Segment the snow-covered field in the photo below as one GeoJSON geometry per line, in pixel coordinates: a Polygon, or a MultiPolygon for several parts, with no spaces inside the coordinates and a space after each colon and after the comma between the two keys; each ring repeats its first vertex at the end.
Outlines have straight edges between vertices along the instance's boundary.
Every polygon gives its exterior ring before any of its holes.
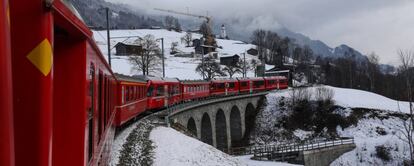
{"type": "MultiPolygon", "coordinates": [[[[128,61],[126,57],[118,56],[114,56],[116,52],[114,46],[119,42],[131,43],[137,39],[137,37],[125,38],[117,38],[119,37],[136,36],[143,37],[149,34],[153,35],[157,39],[164,38],[165,57],[166,57],[165,63],[166,67],[166,77],[185,79],[202,79],[201,75],[195,72],[196,66],[201,62],[200,59],[175,57],[170,55],[171,47],[171,43],[178,42],[177,49],[183,52],[188,53],[194,52],[194,47],[185,47],[185,43],[181,43],[181,39],[185,34],[185,32],[179,32],[164,30],[136,29],[138,30],[112,30],[111,33],[111,44],[112,49],[111,54],[113,55],[112,64],[113,71],[122,74],[129,75],[142,74],[139,72],[131,70],[132,66],[128,61]]],[[[218,44],[223,49],[216,49],[220,56],[231,56],[237,54],[243,58],[241,54],[251,48],[255,48],[255,46],[250,44],[245,44],[241,41],[231,40],[216,39],[218,44]]],[[[107,59],[107,47],[106,40],[107,42],[106,31],[94,31],[94,37],[98,46],[107,59]]],[[[162,71],[156,71],[149,74],[151,75],[158,76],[162,76],[162,71]]],[[[246,55],[246,61],[249,62],[252,58],[257,59],[257,57],[247,54],[246,55]]],[[[193,39],[200,38],[200,34],[193,33],[192,35],[193,39]]],[[[248,71],[248,76],[254,76],[253,71],[248,71]]],[[[234,76],[241,76],[241,74],[237,74],[234,76]]],[[[161,70],[161,63],[159,67],[161,70]]]]}
{"type": "MultiPolygon", "coordinates": [[[[331,165],[337,166],[372,165],[403,165],[403,161],[409,158],[409,152],[408,145],[401,139],[401,132],[403,129],[403,120],[397,116],[385,116],[385,118],[381,118],[374,116],[364,116],[358,121],[357,125],[352,125],[343,129],[339,125],[337,128],[337,134],[342,137],[354,137],[356,146],[355,150],[346,153],[332,163],[331,165]],[[389,149],[391,160],[385,161],[377,157],[376,146],[383,146],[389,149]],[[384,132],[378,132],[379,129],[384,132]]],[[[334,95],[333,99],[336,105],[346,108],[337,112],[347,118],[350,115],[353,108],[362,108],[375,109],[379,115],[385,115],[388,113],[409,113],[409,103],[393,100],[377,94],[365,91],[351,89],[339,88],[328,86],[323,86],[334,91],[334,95]]],[[[267,95],[268,104],[261,116],[271,118],[265,118],[260,120],[259,125],[267,126],[271,126],[279,123],[277,118],[281,116],[286,115],[286,111],[281,111],[277,104],[282,98],[289,99],[291,89],[280,91],[271,93],[267,95]]],[[[292,132],[297,137],[302,139],[314,131],[305,131],[298,129],[292,132]]],[[[308,90],[312,92],[317,87],[309,87],[308,90]]]]}
{"type": "Polygon", "coordinates": [[[155,157],[154,166],[271,166],[294,166],[291,164],[277,162],[255,161],[250,159],[250,156],[233,157],[222,152],[209,145],[203,143],[193,138],[189,137],[170,128],[162,127],[156,127],[151,133],[150,138],[154,143],[156,147],[155,153],[155,157]]]}
{"type": "MultiPolygon", "coordinates": [[[[333,90],[334,94],[333,100],[335,101],[335,104],[346,108],[363,108],[383,110],[400,112],[409,113],[409,103],[402,101],[397,101],[371,92],[360,90],[343,88],[339,88],[330,86],[323,86],[333,90]]],[[[284,90],[277,93],[273,93],[269,94],[269,97],[279,97],[283,96],[288,98],[290,90],[284,90]]],[[[310,87],[309,90],[314,92],[317,87],[310,87]]]]}

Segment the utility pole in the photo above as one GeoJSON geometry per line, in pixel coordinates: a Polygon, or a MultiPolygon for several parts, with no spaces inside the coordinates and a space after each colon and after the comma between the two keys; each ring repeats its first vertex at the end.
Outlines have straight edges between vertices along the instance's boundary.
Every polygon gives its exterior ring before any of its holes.
{"type": "Polygon", "coordinates": [[[246,64],[246,59],[245,54],[246,54],[244,51],[243,55],[244,61],[243,72],[243,76],[244,78],[247,77],[246,64]]]}
{"type": "Polygon", "coordinates": [[[165,60],[164,49],[164,38],[161,38],[162,50],[162,63],[163,77],[165,77],[165,61],[164,58],[165,60]]]}
{"type": "Polygon", "coordinates": [[[201,58],[202,60],[202,75],[204,81],[205,78],[205,70],[204,66],[205,68],[204,63],[204,40],[203,36],[200,40],[200,44],[202,52],[201,58]]]}
{"type": "Polygon", "coordinates": [[[108,60],[110,68],[111,66],[111,53],[110,38],[110,30],[109,15],[109,9],[108,7],[104,9],[106,9],[106,18],[107,38],[108,55],[108,60]]]}

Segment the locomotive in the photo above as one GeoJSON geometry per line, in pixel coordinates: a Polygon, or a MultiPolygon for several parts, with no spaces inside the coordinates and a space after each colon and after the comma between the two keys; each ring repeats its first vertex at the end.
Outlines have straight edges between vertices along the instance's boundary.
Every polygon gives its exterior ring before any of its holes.
{"type": "Polygon", "coordinates": [[[115,136],[115,129],[121,126],[147,111],[159,110],[166,107],[184,102],[206,98],[212,96],[221,96],[251,93],[267,90],[288,88],[286,78],[282,77],[230,79],[206,81],[195,81],[170,78],[143,77],[141,78],[127,77],[114,74],[96,44],[91,31],[83,22],[71,4],[63,0],[0,0],[0,58],[0,165],[4,166],[23,165],[57,165],[62,166],[85,165],[105,165],[109,163],[111,146],[115,136]]]}

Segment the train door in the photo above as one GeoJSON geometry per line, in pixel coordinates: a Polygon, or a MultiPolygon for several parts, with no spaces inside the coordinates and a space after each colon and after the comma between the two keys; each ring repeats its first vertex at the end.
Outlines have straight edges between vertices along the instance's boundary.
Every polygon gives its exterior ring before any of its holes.
{"type": "Polygon", "coordinates": [[[229,85],[227,82],[223,84],[225,84],[224,88],[225,90],[225,95],[228,95],[228,91],[229,85]]]}
{"type": "Polygon", "coordinates": [[[249,85],[250,93],[253,93],[253,81],[249,80],[249,85]]]}
{"type": "Polygon", "coordinates": [[[164,86],[164,107],[168,107],[169,103],[170,94],[169,91],[169,86],[166,84],[160,86],[164,86]]]}
{"type": "Polygon", "coordinates": [[[279,79],[275,80],[275,81],[277,85],[277,88],[279,91],[280,87],[280,79],[279,79]]]}

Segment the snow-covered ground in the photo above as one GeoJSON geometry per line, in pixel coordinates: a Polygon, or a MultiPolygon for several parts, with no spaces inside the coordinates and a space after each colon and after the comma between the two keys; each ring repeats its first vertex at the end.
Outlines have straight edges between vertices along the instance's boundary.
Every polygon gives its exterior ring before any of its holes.
{"type": "MultiPolygon", "coordinates": [[[[401,138],[403,128],[403,120],[397,116],[390,116],[386,113],[396,113],[401,114],[409,112],[409,103],[393,100],[377,94],[365,91],[333,87],[329,86],[323,86],[334,91],[334,97],[335,105],[341,106],[345,108],[340,110],[337,113],[347,118],[351,113],[353,108],[364,108],[378,110],[374,112],[380,115],[386,115],[381,117],[375,116],[365,116],[360,119],[356,125],[352,125],[343,129],[339,125],[336,130],[338,135],[342,137],[354,137],[356,146],[355,150],[346,153],[332,163],[331,165],[337,166],[372,165],[403,165],[403,161],[409,158],[409,152],[408,145],[401,138]],[[389,149],[391,160],[385,161],[377,157],[376,146],[383,146],[389,149]]],[[[259,124],[265,126],[273,126],[278,123],[279,117],[289,114],[288,111],[281,110],[278,106],[279,100],[290,98],[290,93],[292,89],[277,91],[267,95],[267,106],[263,112],[259,124]]],[[[305,131],[298,129],[293,131],[293,135],[301,139],[310,135],[314,131],[305,131]]],[[[310,92],[315,91],[316,87],[307,88],[310,92]]],[[[263,137],[262,141],[267,139],[270,137],[263,137]]]]}
{"type": "Polygon", "coordinates": [[[154,143],[156,147],[155,153],[155,157],[154,166],[271,166],[294,166],[291,164],[277,162],[259,161],[250,160],[250,156],[233,157],[222,152],[207,144],[205,144],[193,138],[189,137],[170,128],[162,127],[157,127],[150,133],[150,138],[154,143]]]}
{"type": "MultiPolygon", "coordinates": [[[[330,86],[323,86],[333,90],[334,94],[333,100],[335,101],[335,104],[346,108],[363,108],[383,110],[393,111],[400,112],[409,113],[409,103],[402,101],[397,101],[371,92],[360,90],[343,88],[339,88],[330,86]]],[[[278,92],[269,94],[269,97],[279,97],[283,96],[286,97],[290,97],[290,90],[285,90],[278,92]]],[[[317,87],[310,87],[309,90],[314,92],[317,87]]]]}
{"type": "MultiPolygon", "coordinates": [[[[138,29],[136,30],[112,30],[111,33],[111,44],[112,49],[110,54],[115,55],[116,51],[114,47],[118,42],[123,42],[130,43],[138,39],[137,37],[125,38],[117,38],[119,37],[136,36],[143,37],[149,34],[153,35],[157,39],[164,38],[165,57],[166,57],[165,63],[166,67],[166,77],[185,79],[202,79],[201,75],[195,72],[196,66],[201,62],[200,59],[175,57],[170,55],[171,47],[171,43],[178,42],[177,50],[188,53],[194,52],[194,47],[185,47],[185,43],[181,43],[181,39],[185,34],[185,32],[179,32],[164,30],[138,29]]],[[[216,39],[218,45],[222,47],[222,49],[216,49],[220,56],[231,56],[237,54],[243,58],[241,54],[251,48],[255,48],[255,46],[250,44],[246,44],[240,41],[230,40],[216,39]]],[[[131,70],[132,66],[128,61],[126,57],[118,56],[113,56],[112,63],[112,68],[114,72],[129,75],[142,74],[139,72],[131,70]]],[[[106,40],[107,42],[106,31],[94,31],[94,38],[98,46],[107,59],[107,47],[106,40]]],[[[249,62],[252,58],[257,59],[257,57],[247,54],[246,55],[246,61],[249,62]]],[[[192,39],[201,38],[200,34],[192,33],[192,39]]],[[[149,73],[152,75],[159,76],[163,75],[161,71],[149,73]]],[[[248,71],[248,76],[254,76],[254,71],[248,71]]],[[[241,76],[241,74],[237,74],[234,76],[241,76]]],[[[266,67],[271,69],[271,66],[266,67]]],[[[161,63],[159,67],[161,68],[161,63]]]]}

